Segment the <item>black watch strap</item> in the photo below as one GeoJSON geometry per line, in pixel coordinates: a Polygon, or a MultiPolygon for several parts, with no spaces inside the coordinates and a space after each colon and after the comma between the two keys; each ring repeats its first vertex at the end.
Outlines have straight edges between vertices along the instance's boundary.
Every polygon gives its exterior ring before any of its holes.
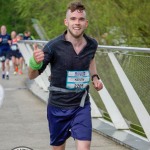
{"type": "Polygon", "coordinates": [[[91,79],[93,82],[93,78],[96,77],[97,77],[98,81],[100,79],[98,75],[99,74],[95,74],[93,75],[92,75],[91,79]]]}

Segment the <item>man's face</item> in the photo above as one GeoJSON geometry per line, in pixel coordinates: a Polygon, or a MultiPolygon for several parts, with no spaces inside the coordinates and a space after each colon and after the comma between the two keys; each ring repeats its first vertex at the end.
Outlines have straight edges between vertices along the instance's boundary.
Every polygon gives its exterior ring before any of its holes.
{"type": "Polygon", "coordinates": [[[16,36],[16,33],[17,32],[13,31],[11,33],[11,37],[13,40],[16,36]]]}
{"type": "Polygon", "coordinates": [[[76,10],[73,12],[72,13],[69,9],[66,16],[66,20],[65,18],[64,22],[68,29],[68,31],[74,38],[78,38],[83,34],[85,29],[87,28],[88,24],[88,22],[86,18],[86,14],[85,11],[82,11],[76,10]]]}
{"type": "Polygon", "coordinates": [[[1,34],[4,35],[6,34],[6,28],[7,27],[3,26],[1,28],[1,34]]]}

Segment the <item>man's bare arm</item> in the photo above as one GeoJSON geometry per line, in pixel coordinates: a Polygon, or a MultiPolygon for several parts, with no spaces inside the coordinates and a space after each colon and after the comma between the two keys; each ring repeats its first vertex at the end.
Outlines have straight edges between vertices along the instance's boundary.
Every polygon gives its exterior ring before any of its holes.
{"type": "MultiPolygon", "coordinates": [[[[44,52],[40,49],[37,48],[39,47],[35,44],[34,46],[33,57],[36,63],[39,64],[44,60],[44,52]]],[[[29,79],[34,79],[39,75],[39,71],[37,70],[33,70],[29,65],[28,74],[29,79]]]]}
{"type": "Polygon", "coordinates": [[[35,79],[38,75],[39,77],[39,73],[38,70],[33,70],[33,69],[29,67],[28,70],[28,75],[29,79],[35,79]]]}
{"type": "Polygon", "coordinates": [[[90,63],[90,65],[89,69],[91,77],[92,77],[93,76],[93,78],[92,79],[94,80],[92,81],[93,83],[94,88],[98,91],[102,89],[103,88],[103,84],[102,83],[97,76],[95,76],[92,75],[97,75],[97,71],[96,66],[95,59],[93,58],[90,63]]]}
{"type": "Polygon", "coordinates": [[[95,64],[95,59],[93,58],[90,63],[90,69],[89,67],[90,74],[91,76],[95,74],[97,74],[96,63],[95,64]]]}

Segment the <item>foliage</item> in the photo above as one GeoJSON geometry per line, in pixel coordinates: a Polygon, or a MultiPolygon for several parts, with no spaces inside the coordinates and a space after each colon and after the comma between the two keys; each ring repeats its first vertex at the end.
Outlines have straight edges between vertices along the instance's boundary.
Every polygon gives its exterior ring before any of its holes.
{"type": "MultiPolygon", "coordinates": [[[[146,47],[150,47],[150,26],[149,22],[150,18],[150,0],[131,0],[133,1],[128,0],[124,1],[120,0],[91,0],[93,1],[87,0],[80,0],[85,4],[87,11],[89,23],[89,26],[86,32],[97,39],[100,44],[117,45],[125,45],[146,47]],[[103,43],[104,39],[107,42],[103,43]]],[[[14,29],[20,32],[26,30],[31,30],[33,31],[31,19],[33,18],[38,19],[50,39],[62,33],[65,29],[63,21],[65,17],[65,12],[68,4],[71,0],[43,0],[42,2],[38,0],[0,0],[0,11],[2,15],[0,25],[7,24],[8,28],[12,30],[14,29]]]]}
{"type": "Polygon", "coordinates": [[[1,0],[0,3],[0,11],[1,17],[0,22],[0,26],[2,25],[6,25],[7,27],[7,29],[9,33],[13,30],[15,30],[22,31],[24,28],[24,21],[20,19],[22,18],[17,17],[17,10],[13,7],[15,4],[13,0],[1,0]]]}

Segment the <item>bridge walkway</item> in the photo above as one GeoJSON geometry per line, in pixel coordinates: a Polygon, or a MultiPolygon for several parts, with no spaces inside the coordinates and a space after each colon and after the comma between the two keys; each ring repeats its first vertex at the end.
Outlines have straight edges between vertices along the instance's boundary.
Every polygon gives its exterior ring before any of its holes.
{"type": "MultiPolygon", "coordinates": [[[[2,106],[0,108],[0,150],[10,150],[16,147],[23,146],[29,147],[33,149],[34,150],[51,150],[51,147],[49,145],[49,134],[47,121],[46,114],[46,106],[45,102],[42,101],[36,96],[29,91],[25,83],[27,79],[27,68],[24,69],[24,74],[22,75],[13,75],[13,73],[11,70],[10,76],[10,80],[4,80],[0,79],[0,84],[3,86],[5,94],[2,106]]],[[[93,138],[91,146],[91,150],[127,150],[127,148],[101,135],[93,131],[93,138]]],[[[75,150],[75,143],[74,141],[71,137],[67,142],[66,146],[66,150],[75,150]]]]}

